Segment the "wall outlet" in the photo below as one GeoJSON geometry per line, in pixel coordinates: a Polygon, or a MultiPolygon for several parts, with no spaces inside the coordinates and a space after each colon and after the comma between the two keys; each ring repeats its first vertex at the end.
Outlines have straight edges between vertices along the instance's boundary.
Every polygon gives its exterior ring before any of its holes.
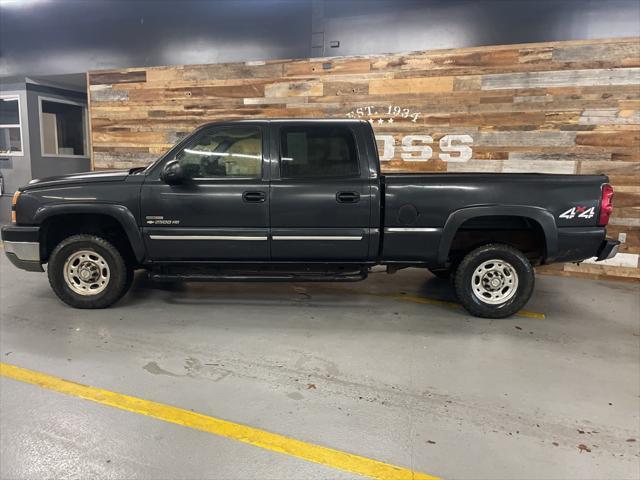
{"type": "Polygon", "coordinates": [[[627,235],[625,232],[620,232],[618,236],[618,240],[623,244],[626,243],[626,239],[627,235]]]}

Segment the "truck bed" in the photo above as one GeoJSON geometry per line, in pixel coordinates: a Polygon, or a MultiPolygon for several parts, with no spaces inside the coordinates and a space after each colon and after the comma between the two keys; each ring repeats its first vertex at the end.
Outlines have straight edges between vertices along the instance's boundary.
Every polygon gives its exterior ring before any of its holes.
{"type": "Polygon", "coordinates": [[[545,261],[558,260],[566,261],[581,257],[584,251],[592,251],[605,238],[605,229],[597,226],[599,204],[602,184],[609,182],[605,175],[507,174],[465,173],[394,173],[383,175],[384,195],[384,209],[383,220],[385,235],[382,257],[408,260],[419,257],[428,263],[440,263],[443,243],[447,244],[447,230],[452,228],[453,216],[464,216],[465,211],[481,212],[484,222],[475,215],[472,223],[457,223],[455,228],[482,229],[498,228],[518,230],[518,224],[509,222],[510,218],[524,216],[531,219],[531,226],[545,230],[547,222],[552,247],[545,254],[545,261]]]}

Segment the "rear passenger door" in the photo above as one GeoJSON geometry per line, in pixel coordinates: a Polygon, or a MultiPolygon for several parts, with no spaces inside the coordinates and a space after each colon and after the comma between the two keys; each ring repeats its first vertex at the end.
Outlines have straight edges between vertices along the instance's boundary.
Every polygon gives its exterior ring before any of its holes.
{"type": "Polygon", "coordinates": [[[271,132],[271,148],[277,162],[272,163],[272,173],[270,205],[271,229],[271,261],[363,261],[367,259],[370,231],[369,226],[370,218],[371,196],[366,159],[362,146],[358,146],[358,136],[349,123],[301,122],[273,122],[271,132]]]}

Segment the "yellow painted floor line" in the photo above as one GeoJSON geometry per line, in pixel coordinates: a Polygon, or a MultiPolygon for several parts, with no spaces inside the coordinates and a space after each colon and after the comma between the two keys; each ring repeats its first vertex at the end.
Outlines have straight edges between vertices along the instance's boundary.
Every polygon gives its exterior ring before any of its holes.
{"type": "Polygon", "coordinates": [[[43,373],[0,362],[0,376],[9,378],[123,410],[139,414],[246,443],[254,446],[345,471],[377,479],[402,480],[438,480],[437,477],[353,454],[298,440],[245,425],[224,420],[172,406],[73,382],[43,373]]]}
{"type": "MultiPolygon", "coordinates": [[[[451,308],[463,308],[460,304],[453,302],[440,300],[422,296],[412,295],[388,294],[383,294],[380,296],[386,296],[398,300],[424,304],[444,306],[451,308]]],[[[515,316],[538,319],[546,319],[545,314],[531,311],[521,310],[515,314],[515,316]]]]}

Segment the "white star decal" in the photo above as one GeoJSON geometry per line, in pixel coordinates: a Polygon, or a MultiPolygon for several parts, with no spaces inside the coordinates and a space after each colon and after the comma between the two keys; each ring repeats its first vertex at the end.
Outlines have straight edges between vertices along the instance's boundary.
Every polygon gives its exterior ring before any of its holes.
{"type": "Polygon", "coordinates": [[[384,120],[381,118],[380,117],[377,121],[378,124],[380,124],[384,123],[384,120]]]}
{"type": "Polygon", "coordinates": [[[371,125],[372,124],[374,123],[373,119],[370,118],[368,121],[371,125]]]}
{"type": "Polygon", "coordinates": [[[387,121],[389,122],[387,123],[393,123],[394,121],[394,119],[393,118],[389,118],[387,121]]]}

